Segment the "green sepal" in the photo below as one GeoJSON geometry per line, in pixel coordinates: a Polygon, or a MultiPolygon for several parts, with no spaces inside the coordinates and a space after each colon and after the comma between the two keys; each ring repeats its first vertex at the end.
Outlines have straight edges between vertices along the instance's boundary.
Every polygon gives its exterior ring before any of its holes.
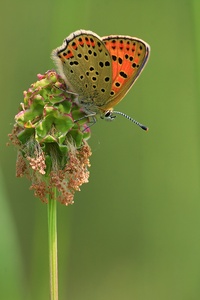
{"type": "Polygon", "coordinates": [[[89,128],[87,127],[83,132],[83,138],[84,140],[88,140],[91,136],[91,132],[89,128]]]}
{"type": "Polygon", "coordinates": [[[52,159],[50,155],[46,154],[45,157],[45,161],[46,167],[45,172],[45,176],[48,176],[50,173],[52,169],[52,159]]]}
{"type": "Polygon", "coordinates": [[[83,134],[80,130],[74,129],[73,129],[69,132],[68,137],[71,136],[75,142],[76,143],[76,147],[77,147],[79,148],[82,144],[83,138],[83,134]]]}
{"type": "Polygon", "coordinates": [[[54,105],[60,112],[68,114],[71,112],[72,103],[69,101],[65,100],[59,103],[55,103],[54,105]]]}
{"type": "Polygon", "coordinates": [[[29,140],[32,135],[34,135],[34,130],[35,132],[34,128],[28,128],[23,130],[17,135],[17,136],[21,143],[24,144],[29,140]]]}
{"type": "Polygon", "coordinates": [[[62,154],[62,155],[67,156],[68,150],[68,146],[66,145],[59,145],[59,148],[62,154]]]}
{"type": "Polygon", "coordinates": [[[47,172],[47,170],[52,171],[52,153],[54,158],[54,164],[56,158],[56,169],[58,166],[61,170],[62,169],[66,166],[67,159],[68,159],[67,155],[68,153],[68,149],[67,145],[58,145],[57,143],[53,143],[49,144],[48,143],[44,143],[44,146],[42,147],[43,151],[45,154],[45,162],[47,166],[48,167],[44,170],[47,172]]]}
{"type": "Polygon", "coordinates": [[[15,117],[16,122],[21,126],[23,126],[27,123],[31,121],[31,125],[32,124],[34,123],[34,119],[37,118],[37,119],[41,116],[42,116],[43,111],[44,107],[44,102],[43,98],[39,95],[38,95],[36,96],[35,96],[34,100],[31,105],[30,108],[30,109],[23,110],[18,113],[15,117]]]}
{"type": "Polygon", "coordinates": [[[43,119],[43,120],[38,123],[39,124],[35,126],[36,132],[36,138],[39,142],[44,141],[47,135],[51,135],[53,138],[53,140],[62,138],[63,136],[63,142],[68,131],[72,128],[74,123],[73,122],[72,118],[68,115],[66,115],[60,114],[58,110],[52,107],[47,107],[46,110],[47,115],[43,119]]]}
{"type": "Polygon", "coordinates": [[[77,123],[80,125],[84,124],[88,122],[89,122],[89,118],[87,117],[86,113],[80,110],[80,108],[74,107],[72,109],[72,117],[75,121],[77,123]]]}

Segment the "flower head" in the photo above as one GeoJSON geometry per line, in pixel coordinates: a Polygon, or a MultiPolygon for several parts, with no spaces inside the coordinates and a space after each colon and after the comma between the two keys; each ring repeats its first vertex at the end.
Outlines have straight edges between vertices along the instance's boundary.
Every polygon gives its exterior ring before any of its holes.
{"type": "Polygon", "coordinates": [[[33,83],[29,89],[24,92],[24,101],[20,105],[20,111],[15,117],[15,122],[13,130],[9,137],[13,144],[18,148],[17,169],[16,175],[19,177],[25,176],[32,181],[31,187],[34,191],[36,196],[40,198],[43,202],[48,202],[48,198],[51,194],[53,188],[57,188],[58,194],[57,200],[66,205],[73,203],[74,193],[79,190],[81,185],[88,181],[89,174],[88,169],[90,165],[89,158],[91,151],[86,141],[90,136],[90,130],[87,124],[89,120],[83,111],[77,105],[74,100],[75,95],[67,92],[65,83],[57,73],[53,71],[48,71],[43,75],[39,74],[37,82],[33,83]]]}

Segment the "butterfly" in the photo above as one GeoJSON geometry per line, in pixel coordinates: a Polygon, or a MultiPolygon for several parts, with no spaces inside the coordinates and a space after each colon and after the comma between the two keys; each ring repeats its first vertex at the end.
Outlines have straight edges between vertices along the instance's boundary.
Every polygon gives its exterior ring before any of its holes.
{"type": "Polygon", "coordinates": [[[120,114],[138,125],[144,130],[148,130],[148,128],[125,114],[117,111],[113,111],[113,107],[121,101],[127,93],[141,73],[148,60],[150,51],[150,47],[147,43],[140,39],[135,37],[119,35],[112,35],[103,37],[99,37],[96,33],[88,30],[79,30],[72,33],[64,40],[63,45],[52,51],[52,58],[57,66],[60,74],[70,91],[77,95],[77,102],[79,106],[83,107],[84,111],[90,116],[100,115],[100,117],[108,120],[112,120],[116,117],[115,114],[120,114]]]}

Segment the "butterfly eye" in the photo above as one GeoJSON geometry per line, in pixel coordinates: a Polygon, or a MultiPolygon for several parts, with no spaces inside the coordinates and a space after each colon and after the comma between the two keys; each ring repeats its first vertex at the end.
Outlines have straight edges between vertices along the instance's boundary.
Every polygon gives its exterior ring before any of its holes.
{"type": "Polygon", "coordinates": [[[104,115],[104,119],[108,121],[113,121],[114,120],[116,116],[114,116],[113,117],[112,112],[113,111],[109,110],[105,112],[104,115]]]}
{"type": "Polygon", "coordinates": [[[106,111],[104,115],[105,118],[106,116],[106,118],[110,116],[111,112],[112,111],[106,111]]]}

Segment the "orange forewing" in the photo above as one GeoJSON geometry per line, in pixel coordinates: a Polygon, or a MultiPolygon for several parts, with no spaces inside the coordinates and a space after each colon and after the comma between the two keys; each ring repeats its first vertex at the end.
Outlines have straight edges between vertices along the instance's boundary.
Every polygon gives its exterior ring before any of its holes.
{"type": "Polygon", "coordinates": [[[140,74],[146,63],[148,59],[150,49],[149,45],[140,39],[126,36],[108,36],[102,38],[103,41],[111,56],[112,62],[112,72],[113,70],[112,79],[113,80],[112,87],[113,95],[109,98],[104,108],[105,109],[111,108],[121,101],[125,95],[134,83],[137,78],[140,74]]]}

